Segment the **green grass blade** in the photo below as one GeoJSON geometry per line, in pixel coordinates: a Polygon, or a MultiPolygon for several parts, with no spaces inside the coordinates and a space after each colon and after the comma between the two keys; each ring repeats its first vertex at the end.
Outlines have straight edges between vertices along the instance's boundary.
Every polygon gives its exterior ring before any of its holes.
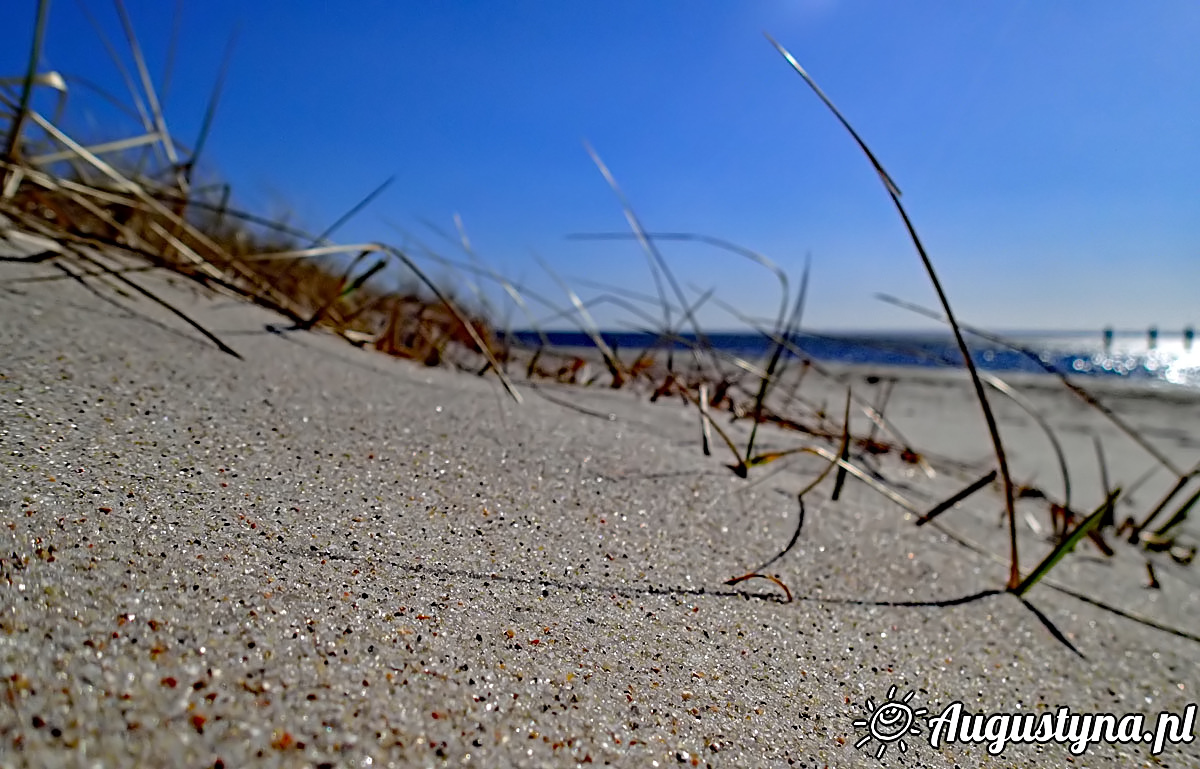
{"type": "Polygon", "coordinates": [[[1108,495],[1107,499],[1054,548],[1032,572],[1016,587],[1009,590],[1018,596],[1022,596],[1048,573],[1066,554],[1072,551],[1081,539],[1095,529],[1112,508],[1121,492],[1119,488],[1114,490],[1108,495]]]}

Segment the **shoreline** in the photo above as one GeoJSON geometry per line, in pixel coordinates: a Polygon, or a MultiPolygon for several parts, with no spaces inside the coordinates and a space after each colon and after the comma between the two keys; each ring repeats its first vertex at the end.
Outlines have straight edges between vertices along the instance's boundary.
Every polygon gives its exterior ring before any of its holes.
{"type": "MultiPolygon", "coordinates": [[[[1088,374],[1064,372],[1070,381],[1090,392],[1111,394],[1117,397],[1145,393],[1161,394],[1165,397],[1182,402],[1200,401],[1200,387],[1191,384],[1175,383],[1151,375],[1088,374]]],[[[812,358],[821,367],[849,378],[873,376],[925,380],[932,384],[967,378],[966,368],[940,365],[911,365],[812,358]]],[[[1009,384],[1028,388],[1063,389],[1063,384],[1057,374],[1017,370],[997,370],[980,368],[981,373],[990,374],[1009,384]]],[[[544,355],[553,360],[583,359],[593,366],[603,367],[602,357],[596,347],[556,346],[545,350],[544,355]]],[[[738,357],[760,365],[763,360],[744,356],[734,351],[717,349],[713,352],[719,357],[738,357]]],[[[513,349],[520,351],[523,360],[537,351],[537,346],[514,345],[513,349]]],[[[630,365],[630,349],[619,349],[616,354],[626,366],[630,365]]],[[[676,360],[693,358],[691,349],[675,350],[676,360]]],[[[793,356],[786,359],[790,368],[804,364],[802,360],[793,356]]],[[[662,364],[667,351],[660,350],[654,355],[656,363],[662,364]]]]}
{"type": "MultiPolygon", "coordinates": [[[[1200,360],[1186,345],[1172,350],[1168,344],[1146,349],[1131,349],[1121,346],[1107,351],[1100,346],[1082,345],[1041,347],[1036,339],[1007,337],[1020,350],[967,335],[978,369],[1003,378],[1058,377],[1032,362],[1026,353],[1037,355],[1045,363],[1082,384],[1090,381],[1172,386],[1200,393],[1200,380],[1196,367],[1200,360]]],[[[943,362],[941,358],[959,359],[958,348],[950,332],[881,332],[876,336],[865,334],[828,335],[801,331],[784,359],[794,361],[807,358],[825,366],[863,366],[916,371],[958,370],[964,367],[943,362]]],[[[766,335],[749,332],[715,332],[708,335],[712,354],[760,360],[768,358],[773,348],[766,335]]],[[[598,351],[584,332],[545,331],[553,346],[545,349],[568,355],[593,357],[598,351]]],[[[611,347],[620,341],[620,354],[641,353],[655,342],[654,334],[601,331],[611,347]]],[[[651,353],[659,359],[666,355],[686,356],[696,348],[692,334],[685,334],[671,346],[655,346],[651,353]]],[[[532,353],[542,342],[535,331],[514,332],[514,347],[532,353]]],[[[1045,332],[1046,339],[1054,339],[1055,332],[1045,332]]]]}

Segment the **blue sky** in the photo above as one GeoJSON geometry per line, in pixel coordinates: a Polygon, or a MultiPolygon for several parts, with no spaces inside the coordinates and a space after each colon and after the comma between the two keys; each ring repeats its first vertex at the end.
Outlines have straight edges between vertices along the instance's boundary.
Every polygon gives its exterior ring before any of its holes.
{"type": "MultiPolygon", "coordinates": [[[[589,279],[653,294],[647,261],[633,242],[582,243],[565,239],[568,233],[627,231],[621,208],[582,146],[586,138],[604,158],[648,229],[715,235],[770,256],[798,280],[806,252],[814,264],[806,326],[827,329],[925,328],[928,322],[872,298],[879,291],[929,305],[936,303],[927,278],[882,187],[851,140],[762,36],[766,30],[791,50],[858,129],[896,180],[961,318],[993,329],[1177,328],[1200,321],[1200,5],[1193,2],[736,2],[368,2],[349,4],[183,0],[180,45],[165,108],[172,131],[188,144],[195,135],[229,35],[239,30],[231,72],[205,158],[244,206],[293,218],[318,232],[390,175],[396,182],[337,237],[405,242],[389,221],[449,255],[461,256],[421,222],[427,219],[450,231],[459,212],[481,257],[492,267],[560,300],[563,293],[531,256],[538,253],[586,297],[589,279]]],[[[682,285],[708,290],[747,313],[771,317],[779,303],[778,287],[770,274],[746,260],[700,246],[675,244],[663,248],[682,285]]],[[[76,1],[54,0],[43,66],[86,77],[124,95],[121,79],[76,1]]],[[[128,6],[156,77],[163,72],[175,3],[129,0],[128,6]]],[[[89,142],[136,131],[78,88],[65,126],[89,142]]],[[[20,74],[35,2],[8,10],[9,45],[0,50],[0,73],[20,74]]],[[[85,2],[123,52],[117,15],[107,1],[85,2]]],[[[700,314],[708,328],[738,327],[737,320],[710,302],[700,314]]],[[[600,322],[619,328],[627,313],[600,309],[600,322]]]]}

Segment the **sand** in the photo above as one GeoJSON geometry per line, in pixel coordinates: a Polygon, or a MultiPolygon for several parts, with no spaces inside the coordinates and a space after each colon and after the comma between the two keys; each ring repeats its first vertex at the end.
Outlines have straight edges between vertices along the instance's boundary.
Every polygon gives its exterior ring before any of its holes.
{"type": "MultiPolygon", "coordinates": [[[[855,749],[865,730],[853,724],[895,692],[935,714],[957,700],[970,712],[1184,713],[1200,686],[1200,613],[1197,569],[1155,554],[1160,590],[1147,589],[1146,554],[1122,543],[1111,560],[1086,543],[1050,576],[1055,583],[1182,633],[1168,633],[1041,584],[1023,602],[1003,592],[1007,540],[996,493],[980,493],[941,521],[986,552],[972,551],[853,478],[835,503],[828,482],[808,497],[806,523],[798,547],[771,569],[792,589],[794,602],[766,580],[723,584],[779,551],[796,526],[797,492],[823,465],[806,454],[735,478],[722,454],[702,455],[696,414],[674,399],[652,404],[627,392],[555,387],[552,395],[604,415],[588,416],[523,389],[525,404],[513,404],[494,379],[423,367],[357,349],[322,333],[286,332],[277,316],[155,273],[130,276],[176,303],[241,354],[236,360],[151,301],[99,282],[66,280],[53,263],[0,262],[0,594],[0,766],[557,766],[874,767],[879,741],[855,749]]],[[[887,410],[908,438],[942,467],[933,479],[890,454],[877,459],[875,470],[922,510],[986,471],[991,454],[980,416],[962,377],[905,372],[887,410]]],[[[1011,745],[994,757],[983,745],[929,744],[925,733],[886,747],[883,766],[1200,766],[1200,743],[1169,746],[1156,758],[1146,745],[1093,745],[1076,757],[1064,745],[1011,745]]],[[[1101,433],[1113,484],[1133,482],[1154,460],[1063,392],[1036,381],[1021,389],[1054,424],[1070,454],[1076,508],[1086,509],[1103,498],[1091,434],[1101,433]]],[[[1105,397],[1183,467],[1200,459],[1196,395],[1109,387],[1105,397]]],[[[1060,496],[1062,486],[1045,438],[1024,411],[996,401],[1017,478],[1060,496]]],[[[1026,571],[1050,546],[1026,521],[1045,524],[1041,507],[1022,503],[1021,546],[1026,571]]],[[[1121,516],[1149,508],[1170,479],[1161,471],[1136,491],[1121,516]]],[[[803,391],[840,411],[839,386],[812,380],[803,391]]],[[[765,446],[799,446],[804,437],[769,430],[765,446]]],[[[866,371],[848,370],[857,392],[871,396],[866,371]]]]}

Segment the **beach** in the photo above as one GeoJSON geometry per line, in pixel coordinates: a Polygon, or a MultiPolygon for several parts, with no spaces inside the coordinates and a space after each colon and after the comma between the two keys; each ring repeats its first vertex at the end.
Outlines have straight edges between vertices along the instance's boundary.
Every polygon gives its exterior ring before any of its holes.
{"type": "MultiPolygon", "coordinates": [[[[985,489],[923,528],[914,513],[852,476],[835,502],[830,479],[806,496],[804,527],[795,548],[769,569],[792,593],[762,578],[725,585],[780,551],[795,530],[800,492],[828,462],[799,453],[736,477],[722,446],[702,454],[698,413],[676,396],[653,403],[628,391],[515,382],[525,401],[517,405],[492,377],[427,367],[354,348],[327,333],[289,331],[280,316],[159,272],[130,275],[210,330],[242,357],[226,354],[174,314],[107,279],[71,280],[49,262],[0,262],[0,461],[5,479],[0,534],[0,765],[7,766],[790,766],[1200,766],[1200,745],[1091,744],[1078,756],[1066,745],[931,744],[923,727],[901,743],[875,740],[855,723],[894,697],[939,714],[957,701],[970,713],[1184,714],[1199,699],[1200,605],[1198,567],[1113,539],[1111,559],[1086,540],[1021,600],[1005,591],[1008,535],[997,490],[985,489]],[[1148,559],[1161,586],[1148,588],[1148,559]]],[[[930,508],[995,466],[979,405],[962,373],[848,370],[841,382],[806,375],[803,396],[840,416],[846,382],[869,401],[887,376],[898,378],[885,414],[934,472],[889,452],[860,463],[920,511],[930,508]]],[[[1050,421],[1070,461],[1073,508],[1089,512],[1104,500],[1104,483],[1133,485],[1157,461],[1068,391],[1041,377],[1015,386],[1050,421]],[[1107,469],[1096,458],[1094,435],[1100,435],[1107,469]]],[[[1104,383],[1095,393],[1184,470],[1200,461],[1200,394],[1104,383]]],[[[992,396],[1016,482],[1063,497],[1057,461],[1038,423],[1010,400],[992,396]]],[[[1049,549],[1044,501],[1024,498],[1018,505],[1022,569],[1027,572],[1049,549]]],[[[1175,479],[1161,468],[1118,504],[1117,519],[1144,514],[1175,479]]],[[[758,433],[763,450],[836,443],[767,426],[758,433]]],[[[749,425],[742,419],[726,428],[743,446],[749,425]]],[[[859,412],[851,425],[866,434],[871,423],[859,412]]],[[[1197,540],[1190,523],[1180,542],[1197,540]]]]}

